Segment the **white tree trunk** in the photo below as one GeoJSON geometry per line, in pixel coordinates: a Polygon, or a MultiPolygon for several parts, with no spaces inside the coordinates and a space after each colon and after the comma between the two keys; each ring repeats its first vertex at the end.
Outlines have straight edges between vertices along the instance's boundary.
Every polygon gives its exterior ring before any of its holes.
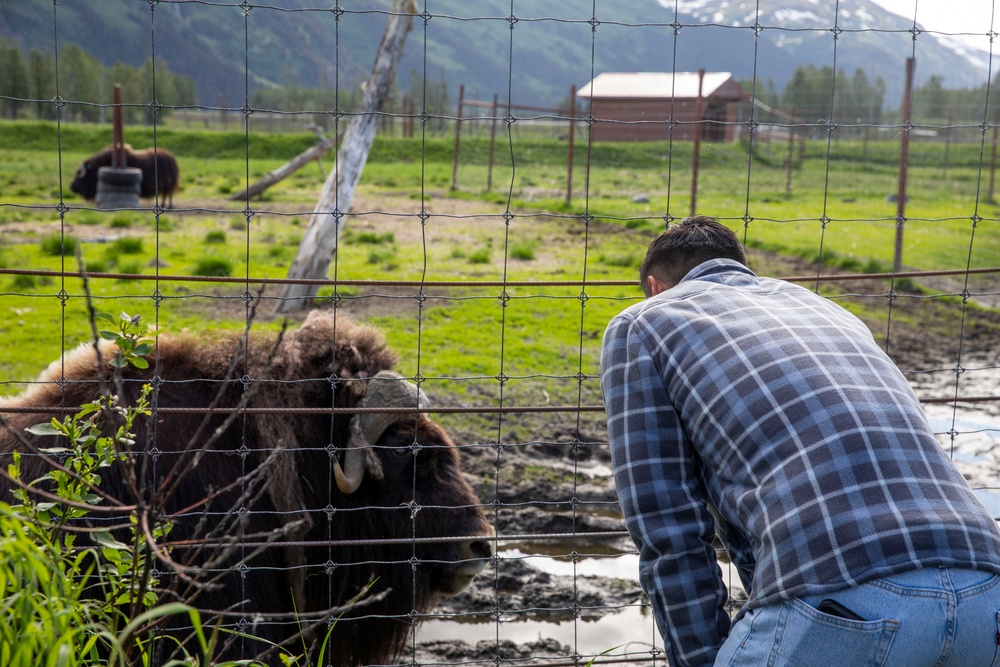
{"type": "MultiPolygon", "coordinates": [[[[401,57],[406,36],[411,26],[416,7],[416,0],[395,0],[375,61],[372,74],[365,86],[360,114],[351,121],[346,131],[334,166],[327,178],[296,257],[289,270],[288,279],[320,280],[325,279],[338,244],[339,235],[344,226],[346,213],[350,211],[354,193],[377,130],[377,115],[390,91],[396,65],[401,57]]],[[[318,290],[318,284],[286,284],[276,310],[279,314],[308,307],[318,290]]]]}

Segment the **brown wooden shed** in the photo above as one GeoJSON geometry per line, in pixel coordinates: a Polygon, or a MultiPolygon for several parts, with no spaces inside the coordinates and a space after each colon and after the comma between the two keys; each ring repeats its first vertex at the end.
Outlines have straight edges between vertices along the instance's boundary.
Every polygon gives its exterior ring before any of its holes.
{"type": "MultiPolygon", "coordinates": [[[[638,72],[622,73],[601,73],[580,89],[577,96],[591,101],[591,114],[594,118],[592,139],[596,141],[657,141],[694,139],[699,81],[699,72],[638,72]],[[671,118],[675,121],[671,134],[671,118]]],[[[738,137],[737,115],[740,102],[749,97],[729,72],[705,72],[702,87],[702,139],[708,141],[731,141],[738,137]]]]}

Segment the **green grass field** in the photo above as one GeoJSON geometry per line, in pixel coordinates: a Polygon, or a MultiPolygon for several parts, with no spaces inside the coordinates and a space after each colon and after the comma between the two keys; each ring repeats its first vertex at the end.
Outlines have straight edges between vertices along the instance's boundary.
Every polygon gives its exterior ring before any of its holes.
{"type": "MultiPolygon", "coordinates": [[[[691,145],[577,145],[572,202],[566,203],[566,144],[549,138],[498,142],[490,192],[486,190],[488,147],[484,138],[463,139],[456,189],[451,191],[453,138],[377,139],[329,276],[340,280],[509,281],[574,281],[574,286],[503,287],[461,286],[414,288],[339,285],[321,290],[320,305],[342,304],[346,311],[382,326],[403,359],[403,372],[435,377],[464,377],[457,394],[497,396],[503,390],[511,400],[597,400],[596,376],[601,334],[608,319],[639,296],[637,287],[584,286],[584,281],[634,280],[646,245],[671,217],[684,217],[690,209],[691,145]]],[[[95,279],[89,284],[99,311],[138,313],[169,333],[243,326],[249,309],[243,294],[256,292],[260,279],[284,278],[305,231],[325,174],[334,166],[334,154],[304,168],[251,202],[252,214],[228,198],[316,141],[311,135],[265,135],[160,129],[155,141],[178,155],[182,186],[173,211],[100,211],[68,190],[76,167],[87,155],[108,143],[108,127],[0,122],[0,268],[76,272],[75,241],[87,272],[163,276],[160,280],[95,279]],[[224,275],[240,280],[224,283],[167,280],[167,276],[224,275]]],[[[862,145],[807,142],[789,181],[781,146],[757,146],[752,161],[744,144],[703,145],[697,208],[730,224],[752,248],[854,271],[880,271],[892,266],[896,229],[896,204],[886,198],[896,192],[898,152],[891,143],[862,145]]],[[[980,165],[981,145],[952,146],[946,179],[938,146],[912,147],[903,254],[904,267],[922,270],[1000,267],[1000,208],[988,198],[988,168],[980,165]]],[[[77,278],[0,274],[0,330],[6,343],[0,350],[0,393],[16,393],[62,351],[89,338],[82,284],[77,278]]],[[[257,326],[281,326],[270,311],[279,287],[265,290],[257,326]]],[[[153,144],[151,128],[128,128],[126,139],[138,148],[153,144]]]]}

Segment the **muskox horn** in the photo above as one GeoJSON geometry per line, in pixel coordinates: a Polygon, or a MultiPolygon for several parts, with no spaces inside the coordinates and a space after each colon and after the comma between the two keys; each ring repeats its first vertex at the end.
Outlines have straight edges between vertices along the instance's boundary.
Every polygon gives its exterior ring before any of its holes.
{"type": "MultiPolygon", "coordinates": [[[[337,485],[341,492],[349,494],[357,490],[363,480],[365,472],[365,453],[362,448],[376,443],[381,437],[387,427],[401,419],[413,417],[410,415],[395,413],[373,412],[354,415],[350,423],[350,437],[345,455],[343,469],[334,459],[334,471],[337,485]]],[[[382,371],[368,380],[367,392],[359,407],[369,408],[390,407],[426,408],[429,404],[425,394],[414,384],[403,379],[401,375],[387,371],[382,371]]]]}

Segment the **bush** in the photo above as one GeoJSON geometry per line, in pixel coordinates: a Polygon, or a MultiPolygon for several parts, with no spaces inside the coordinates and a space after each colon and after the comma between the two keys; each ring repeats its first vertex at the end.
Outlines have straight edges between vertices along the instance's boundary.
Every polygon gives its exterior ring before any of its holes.
{"type": "Polygon", "coordinates": [[[226,232],[221,230],[212,230],[207,233],[204,240],[205,244],[225,244],[227,239],[226,232]]]}
{"type": "Polygon", "coordinates": [[[12,285],[12,289],[19,291],[29,290],[34,288],[39,284],[34,275],[18,274],[13,277],[12,285]]]}
{"type": "Polygon", "coordinates": [[[472,264],[485,264],[490,262],[490,253],[489,249],[480,249],[471,253],[468,258],[468,262],[472,264]]]}
{"type": "Polygon", "coordinates": [[[133,220],[131,216],[127,214],[118,214],[110,221],[110,227],[114,229],[121,228],[128,228],[133,224],[133,220]]]}
{"type": "Polygon", "coordinates": [[[887,273],[891,271],[891,267],[888,265],[874,258],[869,258],[865,263],[862,269],[862,273],[887,273]]]}
{"type": "Polygon", "coordinates": [[[380,234],[369,232],[359,232],[345,236],[345,241],[353,242],[361,244],[371,244],[378,245],[388,243],[395,243],[395,238],[394,233],[388,232],[380,234]]]}
{"type": "Polygon", "coordinates": [[[191,274],[197,276],[220,277],[228,277],[232,275],[233,268],[232,263],[225,259],[208,257],[204,257],[197,260],[191,274]]]}
{"type": "Polygon", "coordinates": [[[896,292],[903,292],[913,294],[922,294],[926,291],[912,278],[906,277],[895,278],[893,289],[896,292]]]}
{"type": "Polygon", "coordinates": [[[72,217],[67,217],[67,220],[70,220],[76,224],[84,226],[92,226],[101,224],[102,220],[102,215],[98,211],[86,210],[81,210],[72,217]]]}
{"type": "Polygon", "coordinates": [[[536,245],[534,241],[521,241],[513,244],[510,251],[510,256],[514,259],[529,261],[535,259],[535,247],[536,245]]]}
{"type": "Polygon", "coordinates": [[[862,262],[857,258],[849,256],[842,258],[836,263],[838,267],[846,271],[859,272],[863,267],[862,262]]]}
{"type": "Polygon", "coordinates": [[[603,265],[627,268],[633,267],[638,268],[641,263],[641,259],[638,255],[632,254],[621,254],[605,255],[603,254],[598,257],[598,261],[603,265]]]}
{"type": "Polygon", "coordinates": [[[43,253],[49,256],[71,256],[76,253],[79,243],[74,237],[58,234],[53,234],[43,238],[41,242],[41,249],[43,253]]]}
{"type": "Polygon", "coordinates": [[[383,264],[391,265],[396,253],[391,250],[382,250],[372,249],[367,258],[367,263],[372,265],[383,264]]]}
{"type": "Polygon", "coordinates": [[[142,238],[136,237],[123,237],[115,240],[111,245],[110,250],[112,254],[140,254],[143,250],[143,243],[142,238]]]}
{"type": "MultiPolygon", "coordinates": [[[[117,265],[117,272],[119,273],[139,275],[143,273],[143,266],[138,262],[129,262],[117,265]]],[[[123,283],[135,281],[133,278],[120,278],[116,280],[123,283]]]]}

